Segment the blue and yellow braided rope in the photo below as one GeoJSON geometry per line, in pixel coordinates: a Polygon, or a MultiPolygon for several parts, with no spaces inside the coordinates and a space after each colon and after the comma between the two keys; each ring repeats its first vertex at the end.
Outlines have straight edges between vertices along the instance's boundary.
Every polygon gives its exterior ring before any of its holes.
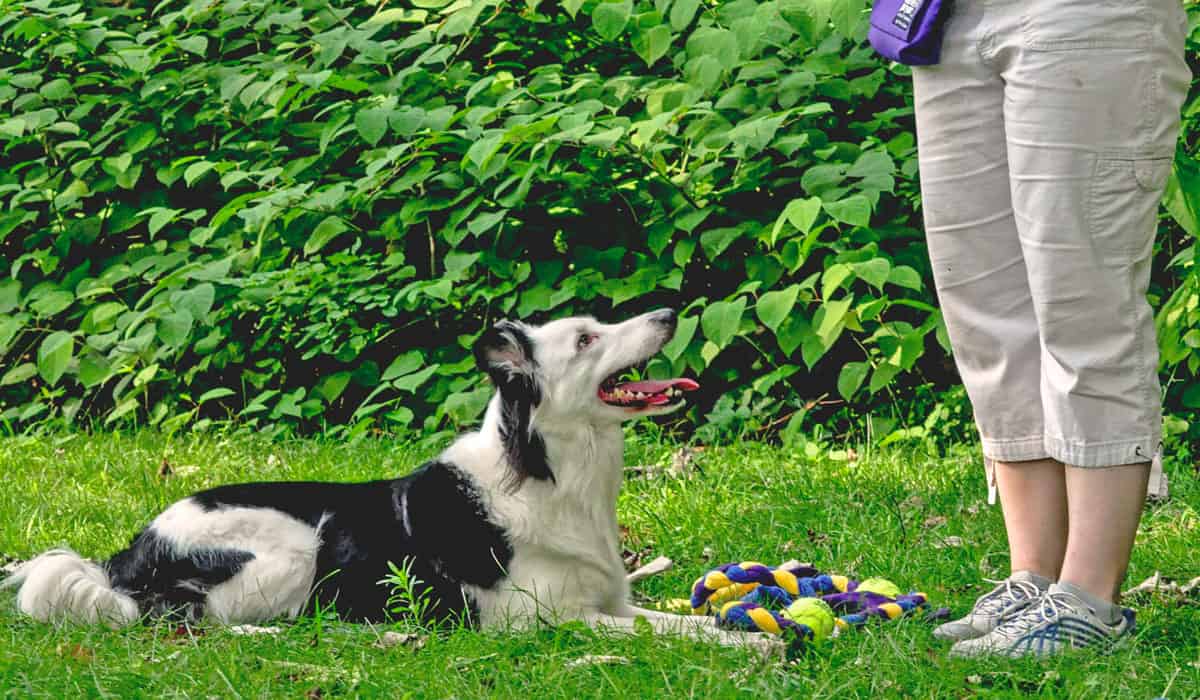
{"type": "Polygon", "coordinates": [[[693,614],[715,616],[721,626],[778,635],[791,632],[803,639],[812,639],[812,630],[783,616],[780,612],[800,597],[820,597],[841,615],[834,620],[838,630],[865,624],[872,618],[889,620],[901,617],[925,606],[928,601],[924,593],[915,592],[893,598],[872,592],[857,592],[858,582],[844,576],[824,574],[812,567],[770,568],[756,561],[725,564],[707,573],[695,581],[690,602],[693,614]]]}

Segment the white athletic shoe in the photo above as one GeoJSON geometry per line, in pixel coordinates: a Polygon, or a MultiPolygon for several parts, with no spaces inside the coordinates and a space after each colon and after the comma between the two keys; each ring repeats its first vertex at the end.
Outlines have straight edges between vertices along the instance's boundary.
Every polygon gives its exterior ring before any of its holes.
{"type": "Polygon", "coordinates": [[[1129,639],[1135,627],[1134,612],[1122,607],[1120,619],[1114,623],[1105,622],[1078,596],[1058,584],[1053,584],[1042,597],[1007,616],[989,633],[981,637],[957,642],[950,650],[950,655],[959,657],[999,656],[1012,658],[1054,656],[1073,649],[1087,648],[1107,652],[1129,639]]]}
{"type": "Polygon", "coordinates": [[[1018,571],[999,583],[996,587],[976,600],[973,608],[967,615],[959,619],[942,624],[933,631],[934,636],[940,639],[955,641],[967,640],[981,637],[992,631],[1004,617],[1026,606],[1043,595],[1051,582],[1042,577],[1027,571],[1018,571]]]}

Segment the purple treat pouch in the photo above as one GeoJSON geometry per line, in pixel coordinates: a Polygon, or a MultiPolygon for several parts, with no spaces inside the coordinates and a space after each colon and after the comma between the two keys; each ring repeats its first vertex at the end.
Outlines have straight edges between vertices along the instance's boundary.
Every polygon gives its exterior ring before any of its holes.
{"type": "Polygon", "coordinates": [[[943,28],[950,9],[948,0],[875,0],[870,17],[869,42],[880,55],[897,62],[908,65],[933,65],[939,62],[943,28]]]}

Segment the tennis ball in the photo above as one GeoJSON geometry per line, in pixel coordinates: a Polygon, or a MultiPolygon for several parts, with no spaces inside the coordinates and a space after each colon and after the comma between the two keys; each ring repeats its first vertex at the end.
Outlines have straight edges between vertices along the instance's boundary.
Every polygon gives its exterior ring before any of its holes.
{"type": "Polygon", "coordinates": [[[889,580],[882,578],[868,578],[860,583],[856,590],[859,592],[867,592],[874,593],[891,598],[895,598],[902,594],[898,586],[889,580]]]}
{"type": "Polygon", "coordinates": [[[782,616],[797,623],[805,625],[813,631],[813,641],[818,642],[828,637],[833,630],[835,617],[833,611],[828,604],[819,598],[803,597],[796,600],[785,609],[782,616]]]}

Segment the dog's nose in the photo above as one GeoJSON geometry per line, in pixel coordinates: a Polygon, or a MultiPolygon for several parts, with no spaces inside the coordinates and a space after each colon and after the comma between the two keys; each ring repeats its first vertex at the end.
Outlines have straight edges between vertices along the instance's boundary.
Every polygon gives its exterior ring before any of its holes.
{"type": "Polygon", "coordinates": [[[677,313],[674,309],[668,308],[664,308],[651,313],[650,318],[651,321],[670,327],[675,327],[677,320],[677,313]]]}

